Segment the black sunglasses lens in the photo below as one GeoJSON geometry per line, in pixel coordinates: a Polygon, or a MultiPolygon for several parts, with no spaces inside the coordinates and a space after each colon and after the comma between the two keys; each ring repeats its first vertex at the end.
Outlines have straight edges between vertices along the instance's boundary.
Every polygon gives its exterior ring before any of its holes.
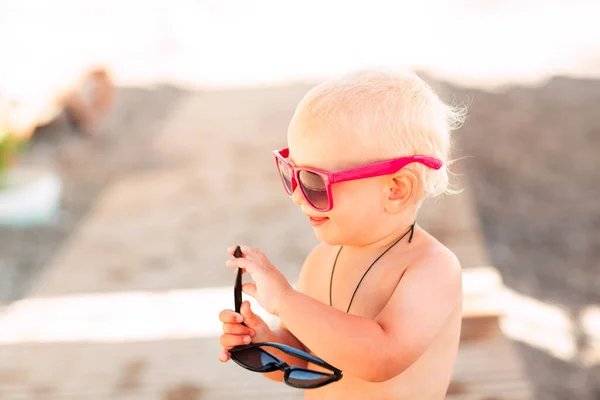
{"type": "Polygon", "coordinates": [[[289,374],[287,378],[287,383],[294,387],[303,388],[320,386],[321,385],[332,380],[334,376],[330,374],[298,368],[299,369],[293,369],[289,374]]]}
{"type": "Polygon", "coordinates": [[[269,370],[276,370],[275,366],[279,363],[277,359],[267,352],[258,347],[255,347],[244,350],[232,352],[231,357],[245,367],[251,370],[259,372],[269,370]]]}

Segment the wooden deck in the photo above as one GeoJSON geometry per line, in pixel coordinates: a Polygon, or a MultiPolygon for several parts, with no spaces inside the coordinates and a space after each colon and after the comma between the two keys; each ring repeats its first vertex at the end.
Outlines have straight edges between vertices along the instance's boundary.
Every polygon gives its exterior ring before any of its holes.
{"type": "MultiPolygon", "coordinates": [[[[257,374],[251,374],[232,363],[222,364],[217,361],[219,346],[216,339],[219,327],[214,318],[221,304],[232,300],[229,288],[206,291],[132,293],[128,295],[122,293],[31,299],[17,303],[0,318],[0,399],[126,399],[187,400],[248,399],[302,399],[302,392],[271,382],[257,374]]],[[[519,359],[512,345],[498,328],[498,303],[492,299],[499,288],[492,269],[471,269],[464,273],[465,299],[464,331],[447,400],[532,400],[533,396],[519,359]],[[487,298],[482,302],[481,288],[486,288],[487,298]]]]}
{"type": "Polygon", "coordinates": [[[499,321],[502,316],[502,283],[496,271],[492,268],[474,269],[464,272],[463,328],[460,347],[451,385],[447,396],[447,400],[530,400],[534,399],[532,388],[519,357],[513,345],[500,329],[499,321]]]}
{"type": "Polygon", "coordinates": [[[506,338],[501,335],[484,340],[464,343],[460,347],[459,354],[452,381],[447,398],[449,400],[530,400],[534,399],[531,386],[524,373],[515,350],[506,338]]]}

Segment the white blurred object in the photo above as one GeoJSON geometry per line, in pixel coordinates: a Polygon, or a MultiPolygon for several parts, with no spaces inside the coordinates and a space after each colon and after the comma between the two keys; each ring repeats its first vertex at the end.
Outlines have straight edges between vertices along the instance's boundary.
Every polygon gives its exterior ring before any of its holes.
{"type": "Polygon", "coordinates": [[[57,216],[62,190],[62,181],[56,174],[46,167],[18,166],[8,170],[0,182],[0,225],[18,227],[23,227],[47,224],[53,221],[57,216]]]}

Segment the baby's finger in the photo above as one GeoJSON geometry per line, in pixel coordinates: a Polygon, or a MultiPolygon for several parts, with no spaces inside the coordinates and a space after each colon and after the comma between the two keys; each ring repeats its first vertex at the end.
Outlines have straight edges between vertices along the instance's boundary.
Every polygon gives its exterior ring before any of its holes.
{"type": "Polygon", "coordinates": [[[253,282],[247,282],[249,283],[245,283],[242,285],[242,289],[243,293],[247,294],[252,297],[255,298],[256,298],[257,287],[255,283],[253,282]]]}
{"type": "Polygon", "coordinates": [[[225,334],[220,336],[220,343],[223,348],[229,349],[234,347],[243,345],[251,343],[251,337],[248,335],[239,336],[241,335],[233,335],[225,334]]]}
{"type": "Polygon", "coordinates": [[[227,334],[238,335],[248,335],[252,337],[256,336],[254,330],[238,323],[224,323],[223,326],[223,332],[227,334]]]}
{"type": "Polygon", "coordinates": [[[242,245],[240,247],[243,252],[244,258],[253,261],[258,265],[260,265],[266,268],[271,268],[272,265],[264,253],[260,249],[256,248],[251,248],[247,246],[242,245]]]}
{"type": "Polygon", "coordinates": [[[222,310],[219,314],[219,320],[224,323],[241,323],[243,320],[243,316],[239,313],[237,313],[231,310],[225,309],[227,310],[222,310]]]}
{"type": "Polygon", "coordinates": [[[227,261],[226,264],[228,267],[235,268],[240,268],[244,269],[252,274],[253,272],[257,272],[259,268],[259,267],[255,262],[245,258],[235,258],[227,261]]]}
{"type": "Polygon", "coordinates": [[[224,349],[220,352],[219,356],[219,360],[222,362],[226,362],[230,360],[230,353],[224,349]]]}
{"type": "Polygon", "coordinates": [[[245,258],[259,260],[264,254],[261,250],[257,248],[253,248],[245,245],[240,245],[240,248],[245,258]]]}

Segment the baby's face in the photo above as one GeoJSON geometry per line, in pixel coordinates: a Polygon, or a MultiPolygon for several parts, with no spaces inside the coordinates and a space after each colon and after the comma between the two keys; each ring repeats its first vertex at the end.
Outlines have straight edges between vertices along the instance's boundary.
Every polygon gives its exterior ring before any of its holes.
{"type": "MultiPolygon", "coordinates": [[[[328,212],[318,212],[308,205],[297,188],[292,197],[294,201],[308,217],[319,240],[329,244],[358,245],[371,242],[378,233],[377,228],[386,216],[385,204],[388,190],[384,176],[332,184],[333,208],[328,212]]],[[[288,133],[289,159],[295,166],[315,168],[329,172],[335,172],[359,166],[364,164],[362,152],[351,132],[340,132],[334,128],[315,124],[304,124],[291,127],[288,133]]]]}

